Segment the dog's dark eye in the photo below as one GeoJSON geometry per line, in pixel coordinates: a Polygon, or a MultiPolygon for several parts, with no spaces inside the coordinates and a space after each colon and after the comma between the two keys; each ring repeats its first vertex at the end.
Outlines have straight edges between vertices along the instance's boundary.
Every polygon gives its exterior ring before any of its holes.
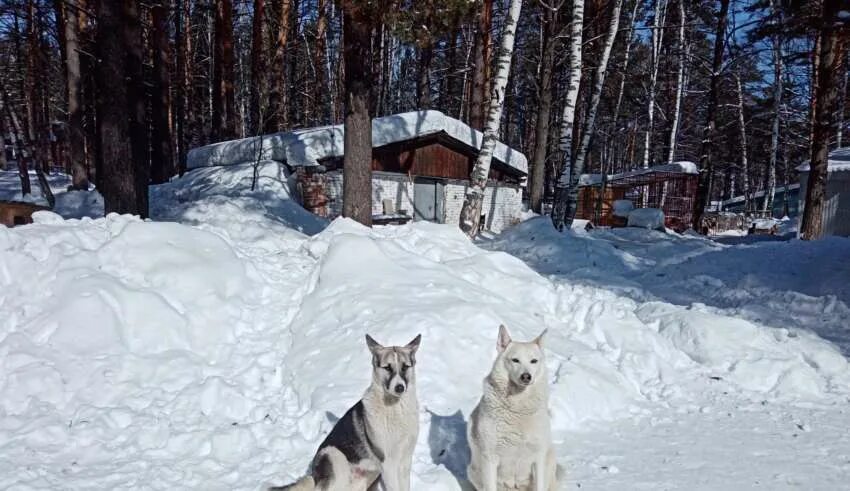
{"type": "Polygon", "coordinates": [[[392,372],[390,371],[392,371],[392,367],[389,365],[381,367],[382,368],[385,370],[392,372]]]}
{"type": "Polygon", "coordinates": [[[403,364],[402,366],[402,370],[403,372],[411,368],[411,366],[406,364],[403,364]]]}
{"type": "Polygon", "coordinates": [[[533,359],[529,361],[531,362],[530,363],[534,364],[538,363],[538,360],[537,359],[533,359]]]}
{"type": "Polygon", "coordinates": [[[513,358],[512,361],[514,363],[519,363],[520,361],[519,359],[515,358],[513,358]]]}

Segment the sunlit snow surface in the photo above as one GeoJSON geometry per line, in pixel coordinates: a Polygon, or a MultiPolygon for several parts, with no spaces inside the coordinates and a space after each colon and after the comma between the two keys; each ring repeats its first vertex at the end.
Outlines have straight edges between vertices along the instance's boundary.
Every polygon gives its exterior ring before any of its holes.
{"type": "Polygon", "coordinates": [[[492,364],[498,323],[509,325],[516,339],[529,338],[549,327],[547,350],[554,438],[567,479],[563,489],[841,489],[850,470],[850,372],[847,359],[850,319],[850,240],[759,242],[731,246],[700,238],[636,229],[554,232],[544,218],[532,219],[501,235],[471,243],[454,227],[422,223],[369,230],[343,218],[328,224],[302,210],[289,199],[288,177],[274,164],[262,165],[257,188],[249,190],[253,169],[206,169],[152,190],[153,218],[178,222],[145,222],[125,216],[65,221],[53,213],[36,214],[37,224],[0,231],[0,489],[255,489],[292,480],[304,472],[315,449],[334,421],[359,398],[371,378],[365,332],[386,343],[403,343],[418,333],[424,335],[417,366],[421,432],[414,459],[413,487],[417,490],[459,490],[466,459],[465,420],[480,396],[481,380],[492,364]]]}

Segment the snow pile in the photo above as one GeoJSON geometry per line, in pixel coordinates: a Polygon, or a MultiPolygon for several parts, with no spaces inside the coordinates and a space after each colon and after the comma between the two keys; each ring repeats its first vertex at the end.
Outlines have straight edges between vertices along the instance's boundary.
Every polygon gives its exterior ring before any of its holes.
{"type": "MultiPolygon", "coordinates": [[[[221,166],[250,163],[259,160],[275,160],[293,166],[315,166],[325,159],[342,156],[344,152],[344,125],[332,125],[222,142],[190,150],[186,160],[189,169],[210,166],[221,166]]],[[[474,149],[480,149],[483,139],[483,134],[460,121],[433,110],[424,110],[404,113],[372,119],[372,147],[378,147],[415,138],[442,133],[474,149]]],[[[528,171],[527,159],[523,154],[501,143],[497,143],[493,157],[523,173],[528,171]]]]}
{"type": "Polygon", "coordinates": [[[290,236],[296,231],[310,235],[317,233],[327,225],[327,220],[309,213],[295,199],[294,180],[284,164],[268,160],[255,164],[251,163],[224,167],[207,167],[195,169],[165,184],[151,187],[150,196],[151,216],[158,220],[171,220],[201,226],[213,225],[227,232],[230,236],[239,235],[241,239],[257,244],[276,240],[276,236],[290,236]]]}
{"type": "Polygon", "coordinates": [[[661,209],[653,208],[637,208],[628,213],[628,226],[657,230],[665,230],[665,219],[663,211],[661,209]]]}
{"type": "Polygon", "coordinates": [[[604,288],[640,302],[662,301],[709,311],[804,336],[812,332],[834,343],[846,354],[850,354],[850,285],[846,280],[850,275],[850,264],[842,258],[850,257],[850,239],[833,237],[818,241],[760,241],[764,237],[754,236],[748,241],[727,245],[700,237],[631,228],[595,230],[591,233],[558,234],[542,219],[535,219],[523,223],[504,233],[488,247],[509,252],[521,258],[538,271],[556,280],[604,288]]]}
{"type": "MultiPolygon", "coordinates": [[[[841,147],[843,148],[838,148],[829,152],[828,157],[828,171],[832,172],[845,171],[850,171],[850,147],[841,147]]],[[[800,172],[806,172],[810,171],[810,162],[806,161],[795,169],[800,172]]]]}
{"type": "MultiPolygon", "coordinates": [[[[341,218],[311,237],[287,228],[286,204],[286,177],[272,163],[261,168],[263,186],[252,194],[244,188],[249,170],[200,169],[153,192],[176,209],[180,219],[200,225],[147,222],[114,214],[100,220],[64,221],[52,213],[36,214],[37,224],[0,231],[0,354],[0,441],[16,442],[0,448],[0,487],[113,487],[255,489],[268,482],[281,483],[302,473],[321,438],[370,383],[370,362],[362,335],[368,332],[381,342],[397,344],[423,334],[417,370],[422,429],[414,460],[413,490],[459,489],[454,475],[464,468],[465,419],[480,397],[481,380],[492,364],[498,323],[509,325],[516,339],[532,338],[546,327],[554,438],[560,446],[598,422],[651,417],[660,408],[673,407],[688,413],[733,398],[739,406],[760,408],[764,400],[844,405],[850,392],[850,366],[834,345],[803,329],[780,328],[706,304],[674,305],[651,295],[643,284],[660,283],[654,273],[681,264],[691,280],[699,278],[686,259],[701,254],[738,251],[705,241],[643,230],[554,232],[546,216],[529,220],[479,249],[452,226],[424,223],[369,229],[341,218]],[[583,277],[596,275],[597,285],[571,279],[583,277]],[[220,202],[211,190],[225,193],[220,202]]],[[[829,316],[846,320],[847,305],[834,299],[829,316]]]]}
{"type": "Polygon", "coordinates": [[[632,210],[634,210],[634,205],[632,201],[628,200],[615,200],[612,205],[612,211],[613,215],[618,217],[627,218],[632,210]]]}
{"type": "Polygon", "coordinates": [[[103,196],[96,190],[87,191],[79,190],[71,190],[54,195],[56,200],[52,211],[67,219],[81,219],[85,217],[100,217],[104,215],[104,205],[103,196]]]}

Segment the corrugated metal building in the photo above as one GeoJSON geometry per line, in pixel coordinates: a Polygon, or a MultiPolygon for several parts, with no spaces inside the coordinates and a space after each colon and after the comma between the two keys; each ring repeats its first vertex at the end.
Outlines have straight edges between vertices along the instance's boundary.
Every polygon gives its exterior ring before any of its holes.
{"type": "MultiPolygon", "coordinates": [[[[824,234],[850,237],[850,147],[843,147],[829,153],[828,170],[823,217],[824,234]]],[[[804,206],[810,167],[808,161],[798,167],[800,183],[800,200],[799,209],[802,216],[804,206]]]]}

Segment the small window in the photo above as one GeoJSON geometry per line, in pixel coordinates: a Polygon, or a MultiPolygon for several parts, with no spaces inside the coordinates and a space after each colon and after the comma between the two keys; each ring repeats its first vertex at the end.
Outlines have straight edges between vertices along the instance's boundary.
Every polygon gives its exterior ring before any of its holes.
{"type": "Polygon", "coordinates": [[[13,219],[13,226],[22,225],[24,225],[28,223],[27,219],[23,216],[14,216],[13,219]]]}

